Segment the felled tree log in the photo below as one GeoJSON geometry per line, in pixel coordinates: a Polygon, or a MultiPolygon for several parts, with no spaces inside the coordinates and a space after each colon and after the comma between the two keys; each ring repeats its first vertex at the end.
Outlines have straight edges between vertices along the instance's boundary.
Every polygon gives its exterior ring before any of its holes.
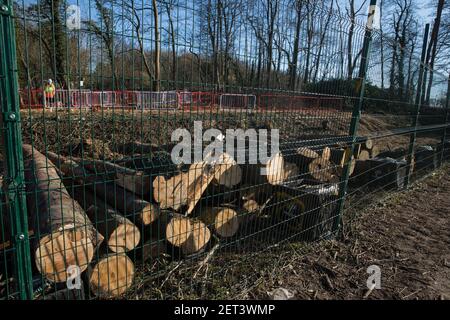
{"type": "Polygon", "coordinates": [[[355,144],[354,151],[353,155],[355,159],[358,159],[359,157],[360,152],[362,149],[362,148],[361,144],[357,143],[359,144],[355,144]]]}
{"type": "MultiPolygon", "coordinates": [[[[70,159],[77,162],[93,173],[97,174],[101,173],[104,178],[109,180],[113,180],[120,186],[130,191],[139,195],[145,195],[151,193],[151,178],[143,173],[143,172],[124,167],[108,161],[88,159],[83,159],[74,157],[70,159]]],[[[47,157],[53,161],[51,162],[57,163],[66,158],[64,158],[52,152],[47,152],[47,157]]]]}
{"type": "Polygon", "coordinates": [[[327,182],[333,179],[333,167],[332,163],[325,158],[331,158],[331,150],[329,151],[330,155],[324,158],[320,156],[318,152],[306,147],[302,147],[297,149],[296,148],[295,163],[299,169],[299,173],[302,173],[305,179],[310,180],[321,182],[327,182]]]}
{"type": "Polygon", "coordinates": [[[398,148],[391,150],[387,150],[379,153],[378,156],[382,158],[386,158],[387,157],[395,159],[406,159],[407,154],[408,152],[406,149],[402,148],[398,148]]]}
{"type": "Polygon", "coordinates": [[[89,160],[82,162],[82,165],[89,170],[95,173],[100,173],[104,174],[109,180],[113,180],[120,186],[138,195],[145,195],[150,194],[151,190],[151,178],[147,175],[142,172],[131,169],[117,165],[113,163],[106,161],[101,161],[89,160]]]}
{"type": "Polygon", "coordinates": [[[117,213],[115,210],[99,199],[92,199],[92,194],[88,191],[85,195],[88,199],[85,203],[85,207],[88,203],[90,204],[86,212],[91,219],[96,222],[95,224],[99,232],[105,237],[110,251],[118,253],[127,252],[134,249],[138,244],[141,238],[139,229],[128,219],[117,213]]]}
{"type": "Polygon", "coordinates": [[[157,206],[142,199],[133,193],[122,188],[114,183],[102,181],[107,179],[95,175],[77,162],[70,160],[66,160],[60,164],[60,169],[66,177],[70,177],[75,182],[86,187],[91,190],[95,188],[97,195],[113,208],[121,212],[124,217],[133,217],[132,221],[135,221],[143,225],[148,225],[158,218],[159,210],[157,206]]]}
{"type": "Polygon", "coordinates": [[[360,140],[364,141],[361,143],[363,148],[368,149],[366,150],[371,150],[373,147],[373,142],[371,138],[367,137],[360,137],[360,140]]]}
{"type": "Polygon", "coordinates": [[[255,185],[245,184],[240,187],[239,194],[240,199],[244,201],[250,200],[254,200],[260,203],[264,202],[274,191],[274,186],[273,186],[269,184],[255,185]]]}
{"type": "Polygon", "coordinates": [[[251,213],[259,211],[261,208],[261,207],[258,203],[258,202],[252,199],[251,199],[244,201],[244,203],[242,205],[243,208],[246,212],[251,213]]]}
{"type": "Polygon", "coordinates": [[[284,166],[284,161],[282,153],[278,152],[271,157],[264,163],[253,164],[249,164],[245,165],[244,181],[248,184],[262,184],[267,183],[271,185],[279,185],[283,183],[285,179],[284,166]]]}
{"type": "Polygon", "coordinates": [[[126,292],[126,290],[130,288],[134,279],[135,273],[134,264],[128,256],[124,254],[110,254],[102,257],[94,264],[93,268],[88,271],[88,280],[91,291],[94,295],[101,297],[116,297],[121,295],[126,292]]]}
{"type": "Polygon", "coordinates": [[[333,232],[333,223],[336,216],[338,184],[309,185],[305,186],[299,186],[293,183],[280,187],[275,199],[275,208],[272,212],[276,214],[276,218],[279,226],[283,232],[292,231],[299,240],[308,241],[313,241],[329,235],[333,232]]]}
{"type": "Polygon", "coordinates": [[[328,146],[324,147],[320,154],[322,158],[329,161],[331,156],[331,150],[328,146]]]}
{"type": "Polygon", "coordinates": [[[224,152],[220,157],[218,166],[222,166],[221,170],[217,170],[214,176],[214,183],[224,186],[228,188],[232,188],[241,182],[242,176],[242,172],[241,168],[231,156],[224,152]]]}
{"type": "Polygon", "coordinates": [[[334,176],[333,171],[334,167],[331,162],[322,158],[316,158],[308,164],[307,169],[304,173],[308,173],[311,177],[311,178],[320,182],[327,182],[332,181],[334,176]]]}
{"type": "Polygon", "coordinates": [[[68,276],[66,271],[69,266],[74,265],[78,266],[81,271],[85,270],[93,257],[94,249],[103,241],[103,237],[96,231],[91,221],[78,203],[72,199],[63,184],[52,162],[30,145],[23,145],[23,151],[25,163],[25,177],[27,184],[27,196],[28,211],[35,227],[39,229],[41,237],[35,252],[35,261],[38,271],[49,280],[56,282],[66,281],[68,276]]]}
{"type": "Polygon", "coordinates": [[[207,208],[202,208],[202,212],[200,212],[199,218],[209,226],[213,229],[216,234],[223,238],[231,237],[235,235],[239,228],[239,224],[238,215],[236,211],[230,208],[224,207],[209,207],[207,208]]]}
{"type": "Polygon", "coordinates": [[[414,155],[416,172],[417,171],[435,170],[439,165],[439,159],[440,157],[432,146],[419,146],[415,151],[414,155]]]}
{"type": "MultiPolygon", "coordinates": [[[[340,165],[335,167],[336,173],[338,177],[341,177],[343,174],[345,165],[347,164],[345,161],[345,156],[344,158],[344,162],[340,165]]],[[[349,161],[350,162],[349,169],[349,176],[352,176],[354,172],[356,164],[356,161],[353,156],[352,156],[349,161]]]]}
{"type": "Polygon", "coordinates": [[[363,160],[363,161],[371,159],[370,158],[370,154],[368,150],[363,149],[363,150],[360,151],[359,155],[358,160],[363,160]]]}
{"type": "Polygon", "coordinates": [[[372,148],[369,153],[370,153],[370,157],[373,158],[377,157],[380,153],[380,149],[379,149],[378,145],[374,144],[372,148]]]}
{"type": "Polygon", "coordinates": [[[186,214],[191,214],[196,205],[201,199],[203,194],[214,179],[220,178],[229,168],[223,165],[219,162],[202,161],[202,162],[191,164],[187,172],[183,172],[167,180],[164,176],[157,176],[153,182],[154,198],[159,204],[162,209],[172,208],[177,211],[186,206],[186,214]]]}
{"type": "Polygon", "coordinates": [[[406,160],[398,160],[390,158],[376,158],[365,161],[361,163],[358,160],[357,169],[357,173],[354,178],[355,181],[360,183],[364,181],[368,187],[377,189],[381,188],[386,189],[402,189],[405,187],[406,171],[406,160]],[[359,178],[360,174],[365,179],[359,178]]]}
{"type": "Polygon", "coordinates": [[[355,162],[355,169],[353,175],[353,176],[349,181],[349,185],[353,187],[360,187],[365,186],[370,182],[371,178],[371,171],[370,162],[366,160],[361,160],[357,159],[355,162]]]}
{"type": "Polygon", "coordinates": [[[190,237],[192,233],[192,224],[190,219],[184,216],[177,214],[173,214],[172,217],[166,227],[165,232],[166,240],[171,244],[176,247],[181,247],[190,237]]]}
{"type": "Polygon", "coordinates": [[[299,170],[297,165],[293,163],[285,162],[284,165],[284,171],[283,169],[284,175],[284,181],[288,181],[294,179],[299,179],[299,170]]]}
{"type": "Polygon", "coordinates": [[[167,248],[165,240],[161,240],[156,238],[152,238],[144,243],[140,249],[141,253],[136,254],[137,257],[142,257],[142,262],[148,261],[152,261],[160,257],[164,256],[167,252],[167,248]]]}
{"type": "Polygon", "coordinates": [[[342,167],[344,165],[345,161],[346,153],[345,149],[331,149],[331,154],[330,158],[331,162],[338,166],[342,167]]]}
{"type": "Polygon", "coordinates": [[[172,162],[170,153],[163,151],[159,151],[151,154],[133,154],[133,155],[120,160],[115,161],[115,163],[121,166],[129,168],[135,170],[142,171],[148,174],[153,176],[163,174],[175,174],[178,170],[178,166],[172,162]]]}
{"type": "Polygon", "coordinates": [[[199,221],[194,221],[191,223],[192,227],[192,231],[190,235],[186,241],[181,246],[182,253],[185,255],[191,255],[189,254],[199,253],[204,250],[211,238],[211,233],[207,226],[203,222],[199,221]]]}

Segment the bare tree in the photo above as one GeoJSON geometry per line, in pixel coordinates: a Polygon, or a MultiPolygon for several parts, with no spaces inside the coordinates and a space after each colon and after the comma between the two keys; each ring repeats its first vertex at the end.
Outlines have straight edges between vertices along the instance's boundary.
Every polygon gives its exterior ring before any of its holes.
{"type": "Polygon", "coordinates": [[[429,104],[430,100],[431,90],[433,83],[433,77],[434,75],[433,70],[435,63],[437,53],[438,45],[439,32],[441,24],[441,19],[444,6],[444,0],[438,0],[437,8],[436,12],[436,16],[434,20],[433,28],[431,34],[430,43],[427,49],[426,63],[428,64],[429,68],[429,79],[426,91],[426,95],[424,96],[425,104],[429,104]]]}
{"type": "Polygon", "coordinates": [[[361,54],[361,50],[359,50],[355,57],[353,57],[354,53],[353,52],[353,43],[356,24],[358,15],[362,12],[363,8],[366,6],[367,0],[362,1],[361,5],[357,8],[355,8],[355,0],[348,0],[348,5],[346,8],[346,12],[349,19],[350,24],[347,41],[347,79],[352,79],[354,70],[358,59],[361,54]]]}

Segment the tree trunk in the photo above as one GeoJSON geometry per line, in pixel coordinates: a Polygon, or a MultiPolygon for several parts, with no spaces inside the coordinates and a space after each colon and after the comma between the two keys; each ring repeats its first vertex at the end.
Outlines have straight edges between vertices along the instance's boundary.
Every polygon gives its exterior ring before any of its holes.
{"type": "Polygon", "coordinates": [[[55,282],[62,282],[67,280],[67,268],[72,265],[77,265],[81,271],[85,270],[93,257],[94,250],[104,239],[95,229],[92,223],[79,204],[71,198],[58,175],[54,164],[38,151],[30,145],[23,145],[23,149],[25,168],[25,176],[26,182],[28,211],[34,226],[40,233],[39,243],[35,252],[35,262],[38,270],[48,279],[55,282]]]}

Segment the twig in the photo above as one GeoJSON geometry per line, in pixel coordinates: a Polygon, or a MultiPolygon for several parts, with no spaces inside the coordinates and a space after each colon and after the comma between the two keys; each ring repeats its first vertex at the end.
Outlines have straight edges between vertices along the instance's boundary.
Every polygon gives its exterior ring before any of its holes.
{"type": "Polygon", "coordinates": [[[202,268],[206,265],[213,255],[215,251],[219,248],[220,244],[220,242],[219,242],[209,251],[205,258],[200,262],[200,266],[199,267],[195,273],[193,277],[193,279],[195,279],[202,268]]]}
{"type": "Polygon", "coordinates": [[[170,270],[167,276],[163,282],[162,283],[160,287],[160,289],[162,289],[164,285],[168,280],[176,269],[182,264],[182,261],[181,261],[171,270],[170,270]]]}
{"type": "Polygon", "coordinates": [[[406,299],[411,296],[418,293],[424,289],[420,289],[418,290],[417,290],[403,297],[402,300],[406,299]]]}

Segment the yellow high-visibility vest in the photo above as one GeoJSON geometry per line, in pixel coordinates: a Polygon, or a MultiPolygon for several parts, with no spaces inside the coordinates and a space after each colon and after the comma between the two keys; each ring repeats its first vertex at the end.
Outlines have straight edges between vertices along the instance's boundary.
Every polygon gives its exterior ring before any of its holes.
{"type": "Polygon", "coordinates": [[[55,88],[54,84],[47,84],[44,89],[45,94],[46,98],[53,98],[55,94],[55,88]]]}

